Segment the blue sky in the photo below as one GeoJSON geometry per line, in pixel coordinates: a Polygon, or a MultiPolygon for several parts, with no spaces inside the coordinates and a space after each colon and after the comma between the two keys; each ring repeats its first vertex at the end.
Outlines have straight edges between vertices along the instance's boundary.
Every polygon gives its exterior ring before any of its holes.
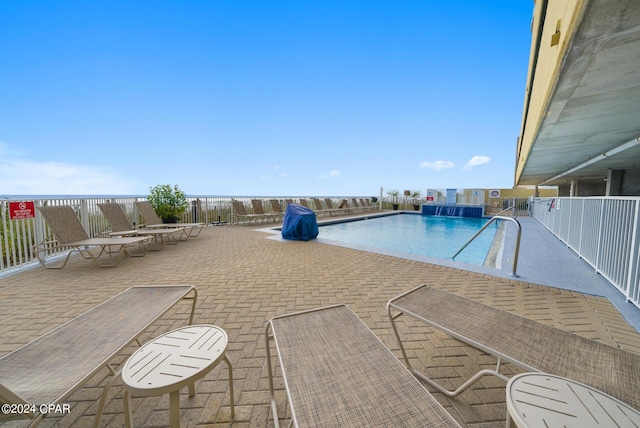
{"type": "Polygon", "coordinates": [[[147,194],[150,186],[176,183],[189,195],[304,196],[378,195],[380,187],[419,190],[435,188],[512,188],[516,142],[520,127],[530,44],[533,0],[458,1],[304,1],[107,1],[0,1],[0,194],[147,194]]]}

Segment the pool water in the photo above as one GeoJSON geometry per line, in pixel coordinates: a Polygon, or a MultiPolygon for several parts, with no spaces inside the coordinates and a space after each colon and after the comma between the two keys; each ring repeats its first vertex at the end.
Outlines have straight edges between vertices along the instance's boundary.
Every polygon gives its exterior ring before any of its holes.
{"type": "MultiPolygon", "coordinates": [[[[489,220],[482,218],[432,216],[409,214],[400,214],[320,226],[318,238],[332,240],[355,245],[396,252],[451,260],[452,256],[489,220]]],[[[455,261],[478,265],[483,265],[493,241],[497,228],[490,226],[456,257],[455,261]]]]}

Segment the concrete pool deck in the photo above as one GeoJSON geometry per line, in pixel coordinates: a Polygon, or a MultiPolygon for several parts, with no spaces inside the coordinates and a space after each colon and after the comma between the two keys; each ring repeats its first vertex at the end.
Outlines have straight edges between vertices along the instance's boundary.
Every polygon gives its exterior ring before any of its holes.
{"type": "MultiPolygon", "coordinates": [[[[640,354],[640,336],[606,297],[527,282],[525,266],[517,268],[522,277],[513,278],[431,263],[314,242],[282,241],[266,238],[271,235],[255,231],[268,225],[206,227],[200,236],[139,258],[126,258],[115,268],[101,269],[89,261],[73,256],[64,269],[55,271],[37,267],[0,279],[0,356],[12,351],[131,286],[150,284],[193,284],[199,291],[195,322],[218,325],[229,335],[228,356],[233,366],[237,417],[231,421],[226,368],[223,363],[196,384],[197,395],[189,399],[186,388],[181,395],[181,424],[187,427],[270,427],[268,381],[265,360],[264,327],[267,320],[276,315],[338,303],[347,303],[397,357],[401,355],[384,308],[388,300],[422,283],[432,284],[442,289],[605,343],[640,354]]],[[[402,334],[411,326],[414,333],[406,337],[412,363],[446,385],[460,385],[468,374],[495,364],[494,360],[440,332],[422,325],[412,325],[409,318],[398,319],[402,334]]],[[[451,399],[428,388],[461,425],[471,427],[504,427],[506,413],[505,383],[495,378],[485,378],[457,398],[451,399]]],[[[109,379],[109,372],[104,368],[65,401],[71,406],[71,412],[45,418],[41,427],[88,427],[92,425],[101,389],[109,379]]],[[[168,427],[169,399],[165,397],[133,398],[134,422],[136,427],[168,427]]],[[[142,343],[187,323],[190,304],[178,304],[141,336],[142,343]]],[[[101,427],[121,428],[124,423],[121,380],[117,380],[111,390],[101,427]]],[[[282,379],[276,370],[277,402],[282,416],[288,415],[282,379]]],[[[138,348],[131,346],[114,360],[120,364],[138,348]]],[[[25,427],[25,420],[1,424],[2,428],[25,427]]],[[[504,373],[517,373],[518,369],[506,364],[504,373]]],[[[598,277],[591,269],[587,282],[598,277]]],[[[527,256],[523,252],[520,264],[526,264],[527,256]]],[[[557,239],[547,231],[551,242],[557,239]]]]}
{"type": "MultiPolygon", "coordinates": [[[[517,272],[521,280],[555,287],[567,290],[601,296],[608,298],[634,328],[640,332],[640,308],[627,301],[621,292],[584,260],[534,218],[530,217],[517,217],[522,229],[522,237],[517,272]]],[[[515,243],[516,227],[508,222],[503,263],[512,266],[515,243]]]]}
{"type": "MultiPolygon", "coordinates": [[[[521,239],[516,274],[519,280],[608,298],[634,328],[640,333],[640,308],[626,301],[622,293],[585,261],[535,219],[528,216],[521,216],[516,218],[521,227],[521,239]]],[[[510,279],[514,278],[512,274],[517,234],[517,227],[513,222],[507,221],[503,245],[501,249],[499,268],[466,264],[451,260],[402,253],[324,239],[321,233],[316,241],[328,244],[434,264],[510,279]]],[[[281,240],[279,231],[270,228],[263,231],[270,233],[279,233],[271,239],[281,240]]],[[[319,219],[319,223],[332,223],[340,220],[332,219],[319,219]]],[[[374,213],[363,216],[353,216],[368,218],[378,216],[374,213]]],[[[398,213],[388,212],[382,215],[392,215],[398,213]]],[[[407,213],[415,216],[414,212],[407,213]]]]}

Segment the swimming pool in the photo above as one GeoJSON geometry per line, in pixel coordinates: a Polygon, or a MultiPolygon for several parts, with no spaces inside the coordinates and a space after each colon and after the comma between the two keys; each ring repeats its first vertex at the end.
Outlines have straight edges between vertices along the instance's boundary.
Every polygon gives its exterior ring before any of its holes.
{"type": "MultiPolygon", "coordinates": [[[[325,225],[320,225],[318,238],[389,251],[451,260],[451,257],[489,220],[482,218],[432,216],[409,214],[400,214],[325,225]]],[[[461,253],[456,257],[455,261],[477,265],[483,265],[492,244],[497,228],[489,227],[480,235],[461,253]]]]}

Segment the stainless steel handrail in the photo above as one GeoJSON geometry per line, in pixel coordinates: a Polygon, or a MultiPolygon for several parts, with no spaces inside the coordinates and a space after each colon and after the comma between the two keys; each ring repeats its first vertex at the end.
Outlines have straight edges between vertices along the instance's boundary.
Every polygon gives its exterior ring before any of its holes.
{"type": "Polygon", "coordinates": [[[516,273],[517,266],[519,253],[519,249],[521,237],[521,225],[515,218],[497,215],[494,216],[459,249],[452,258],[453,260],[461,252],[478,236],[492,223],[497,220],[506,220],[513,221],[516,225],[518,230],[516,244],[514,252],[513,266],[511,276],[518,277],[516,273]]]}
{"type": "Polygon", "coordinates": [[[504,209],[497,213],[497,214],[493,217],[498,216],[505,212],[509,210],[513,210],[515,214],[515,205],[513,205],[509,207],[504,209]]]}

